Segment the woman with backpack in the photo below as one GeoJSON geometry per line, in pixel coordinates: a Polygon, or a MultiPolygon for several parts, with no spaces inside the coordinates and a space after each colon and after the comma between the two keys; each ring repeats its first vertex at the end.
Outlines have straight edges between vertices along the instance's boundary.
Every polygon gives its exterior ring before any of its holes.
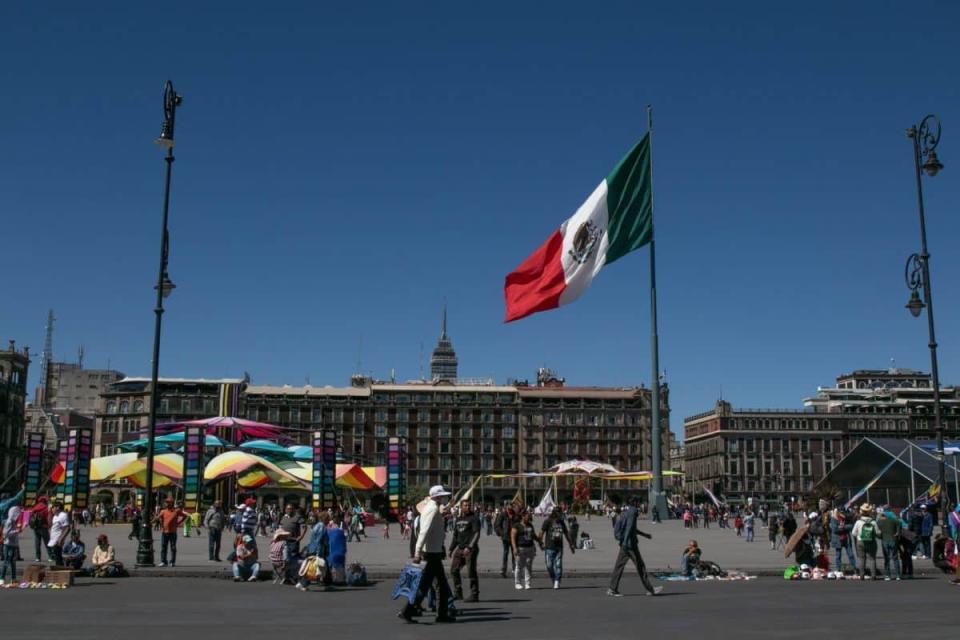
{"type": "Polygon", "coordinates": [[[860,516],[854,526],[851,534],[856,542],[860,563],[860,570],[859,575],[861,580],[865,579],[866,565],[868,557],[872,563],[872,579],[876,581],[879,577],[877,566],[878,536],[878,528],[873,516],[874,511],[872,506],[866,503],[860,506],[860,516]]]}

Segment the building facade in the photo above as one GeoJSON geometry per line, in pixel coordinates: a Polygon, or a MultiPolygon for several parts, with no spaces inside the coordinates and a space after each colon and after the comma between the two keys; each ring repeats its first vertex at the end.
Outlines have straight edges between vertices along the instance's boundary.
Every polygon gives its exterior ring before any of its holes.
{"type": "MultiPolygon", "coordinates": [[[[932,383],[928,373],[892,368],[885,370],[859,370],[837,377],[835,386],[818,388],[815,396],[803,400],[805,409],[736,409],[728,402],[718,401],[712,410],[686,418],[684,422],[685,493],[689,496],[701,495],[704,486],[733,503],[741,503],[752,497],[759,501],[781,502],[809,492],[863,437],[885,437],[927,439],[935,438],[932,383]]],[[[960,437],[960,394],[957,387],[941,387],[942,418],[947,440],[960,437]]]]}
{"type": "Polygon", "coordinates": [[[25,452],[23,444],[25,440],[25,412],[27,389],[27,378],[30,361],[29,348],[17,350],[15,342],[10,339],[7,350],[0,351],[0,492],[4,493],[18,491],[24,476],[22,468],[25,461],[25,452]]]}
{"type": "Polygon", "coordinates": [[[93,416],[97,413],[100,395],[107,390],[108,385],[125,377],[121,372],[113,370],[84,369],[80,363],[51,362],[48,367],[46,384],[40,387],[35,395],[36,403],[45,409],[57,412],[73,411],[82,415],[93,416]]]}

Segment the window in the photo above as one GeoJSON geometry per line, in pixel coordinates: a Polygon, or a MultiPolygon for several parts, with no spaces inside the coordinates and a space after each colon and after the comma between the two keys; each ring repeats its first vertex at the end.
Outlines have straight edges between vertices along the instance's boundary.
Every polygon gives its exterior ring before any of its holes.
{"type": "Polygon", "coordinates": [[[247,408],[247,418],[252,421],[259,421],[259,412],[257,407],[251,407],[253,406],[247,408]]]}
{"type": "Polygon", "coordinates": [[[409,419],[409,409],[397,409],[396,413],[396,417],[397,421],[403,422],[407,422],[409,419]]]}
{"type": "Polygon", "coordinates": [[[122,401],[119,406],[120,406],[120,413],[124,414],[129,413],[130,408],[130,404],[126,401],[122,401]]]}
{"type": "Polygon", "coordinates": [[[386,450],[386,442],[383,440],[377,440],[374,444],[375,446],[374,451],[377,453],[384,453],[386,450]]]}
{"type": "Polygon", "coordinates": [[[810,460],[803,459],[805,460],[801,460],[801,476],[811,476],[811,464],[810,460]]]}
{"type": "Polygon", "coordinates": [[[515,437],[515,432],[513,427],[509,427],[505,426],[502,431],[503,438],[511,438],[511,439],[515,437]]]}
{"type": "Polygon", "coordinates": [[[430,457],[422,455],[417,457],[418,468],[422,469],[426,469],[431,467],[430,462],[430,457]]]}
{"type": "Polygon", "coordinates": [[[513,411],[504,411],[502,415],[502,421],[506,423],[513,423],[515,420],[515,415],[513,411]]]}
{"type": "Polygon", "coordinates": [[[130,420],[125,422],[125,430],[127,433],[131,433],[139,431],[139,420],[130,420]]]}
{"type": "Polygon", "coordinates": [[[322,424],[323,420],[323,413],[321,408],[313,408],[311,411],[311,422],[314,424],[322,424]]]}
{"type": "Polygon", "coordinates": [[[343,422],[343,409],[339,408],[333,409],[333,422],[338,424],[343,422]]]}
{"type": "Polygon", "coordinates": [[[116,425],[115,421],[109,420],[103,422],[102,431],[104,433],[116,433],[116,425]]]}
{"type": "Polygon", "coordinates": [[[473,461],[471,456],[467,455],[460,456],[460,463],[461,469],[473,469],[473,461]]]}
{"type": "Polygon", "coordinates": [[[409,433],[409,429],[407,425],[397,425],[397,437],[408,437],[409,433]]]}
{"type": "Polygon", "coordinates": [[[728,442],[728,451],[731,453],[739,453],[739,443],[737,439],[733,439],[728,442]]]}
{"type": "Polygon", "coordinates": [[[270,422],[275,423],[279,421],[279,407],[270,407],[269,410],[269,418],[268,418],[270,422]]]}
{"type": "Polygon", "coordinates": [[[417,443],[417,452],[422,454],[423,453],[430,453],[430,441],[420,439],[417,443]]]}
{"type": "Polygon", "coordinates": [[[117,413],[117,408],[116,403],[112,402],[108,402],[106,406],[106,413],[109,414],[113,414],[117,413]]]}
{"type": "Polygon", "coordinates": [[[472,442],[466,440],[461,442],[461,453],[472,453],[472,442]]]}
{"type": "Polygon", "coordinates": [[[418,413],[418,422],[430,422],[430,411],[425,409],[421,409],[418,413]]]}
{"type": "Polygon", "coordinates": [[[161,398],[159,402],[159,412],[163,414],[170,414],[169,405],[169,400],[165,398],[161,398]]]}
{"type": "Polygon", "coordinates": [[[442,425],[439,430],[439,436],[442,438],[450,438],[452,433],[452,429],[451,429],[450,425],[442,425]]]}
{"type": "Polygon", "coordinates": [[[444,454],[450,454],[452,450],[451,442],[447,441],[439,442],[439,453],[444,454]]]}
{"type": "Polygon", "coordinates": [[[215,405],[214,400],[210,399],[203,399],[203,413],[208,416],[212,416],[216,414],[214,412],[215,410],[215,405]]]}
{"type": "Polygon", "coordinates": [[[113,455],[116,451],[116,446],[112,444],[102,444],[101,447],[101,456],[108,456],[113,455]]]}
{"type": "Polygon", "coordinates": [[[449,457],[444,457],[440,459],[440,468],[444,470],[448,470],[452,469],[453,460],[449,457]]]}
{"type": "Polygon", "coordinates": [[[502,441],[502,452],[506,454],[510,454],[515,453],[515,448],[516,446],[514,442],[508,441],[502,441]]]}
{"type": "Polygon", "coordinates": [[[806,453],[810,451],[810,441],[806,439],[804,439],[800,441],[800,449],[801,453],[806,453]]]}
{"type": "Polygon", "coordinates": [[[484,425],[482,428],[482,437],[485,439],[493,439],[495,434],[493,426],[484,425]]]}
{"type": "Polygon", "coordinates": [[[364,433],[364,426],[361,422],[360,424],[353,424],[353,431],[354,437],[363,437],[364,433]]]}
{"type": "Polygon", "coordinates": [[[142,400],[138,400],[134,402],[134,412],[137,413],[142,413],[144,410],[144,404],[142,400]]]}
{"type": "Polygon", "coordinates": [[[418,427],[417,434],[419,438],[429,438],[430,434],[430,430],[429,426],[422,425],[418,427]]]}
{"type": "Polygon", "coordinates": [[[468,426],[463,426],[461,429],[461,436],[464,438],[471,438],[473,434],[473,432],[472,427],[468,426]]]}
{"type": "MultiPolygon", "coordinates": [[[[387,421],[387,411],[382,409],[378,409],[375,413],[375,420],[380,421],[387,421]]],[[[398,410],[398,418],[400,412],[398,410]]]]}
{"type": "Polygon", "coordinates": [[[756,475],[756,462],[753,460],[748,460],[746,463],[746,474],[748,477],[756,475]]]}
{"type": "Polygon", "coordinates": [[[365,414],[364,410],[360,409],[355,409],[353,419],[354,423],[363,422],[365,419],[365,414]]]}
{"type": "Polygon", "coordinates": [[[772,451],[772,441],[769,439],[764,439],[763,442],[763,451],[764,453],[768,453],[772,451]]]}
{"type": "Polygon", "coordinates": [[[379,438],[383,438],[387,436],[387,429],[385,425],[381,424],[377,424],[375,427],[375,435],[379,438]]]}
{"type": "Polygon", "coordinates": [[[735,476],[740,476],[739,462],[741,462],[737,459],[731,459],[728,461],[729,467],[729,474],[735,476]]]}
{"type": "Polygon", "coordinates": [[[296,424],[300,422],[300,409],[297,407],[291,407],[289,411],[289,423],[296,424]]]}
{"type": "Polygon", "coordinates": [[[192,401],[189,399],[183,399],[181,402],[181,408],[183,413],[192,413],[192,401]]]}
{"type": "Polygon", "coordinates": [[[830,439],[826,439],[824,442],[824,452],[828,453],[832,453],[834,450],[834,441],[830,439]]]}

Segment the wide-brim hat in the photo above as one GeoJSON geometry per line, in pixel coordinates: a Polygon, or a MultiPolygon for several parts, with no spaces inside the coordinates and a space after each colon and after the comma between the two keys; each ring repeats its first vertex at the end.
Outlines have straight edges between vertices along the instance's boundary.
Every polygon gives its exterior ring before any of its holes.
{"type": "Polygon", "coordinates": [[[446,496],[450,496],[451,492],[447,491],[442,485],[435,485],[430,488],[429,493],[430,498],[446,496]]]}
{"type": "Polygon", "coordinates": [[[282,538],[286,538],[290,536],[290,532],[283,529],[279,529],[274,533],[273,540],[275,541],[282,538]]]}
{"type": "Polygon", "coordinates": [[[865,514],[869,514],[873,512],[873,506],[867,503],[863,503],[865,504],[860,505],[859,509],[860,513],[865,514]]]}

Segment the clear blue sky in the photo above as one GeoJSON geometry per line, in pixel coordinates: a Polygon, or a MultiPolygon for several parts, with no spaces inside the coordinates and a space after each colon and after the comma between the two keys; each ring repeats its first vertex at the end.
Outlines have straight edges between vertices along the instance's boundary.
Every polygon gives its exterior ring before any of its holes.
{"type": "Polygon", "coordinates": [[[605,269],[588,293],[573,305],[504,326],[502,279],[571,213],[645,129],[644,105],[655,105],[654,167],[660,288],[661,363],[672,389],[673,428],[680,429],[683,417],[710,408],[720,392],[737,406],[794,406],[841,371],[890,365],[928,369],[925,326],[904,311],[903,262],[919,246],[911,151],[903,130],[933,110],[946,124],[939,154],[947,169],[926,187],[943,379],[960,383],[959,253],[960,97],[957,87],[957,3],[830,2],[786,8],[782,3],[565,3],[362,3],[366,8],[288,2],[266,11],[264,3],[53,3],[6,3],[0,8],[3,152],[0,158],[2,224],[0,334],[41,351],[47,308],[56,309],[55,358],[70,360],[83,342],[89,367],[111,365],[131,375],[149,375],[164,163],[152,140],[160,132],[162,82],[170,77],[185,98],[178,116],[171,216],[171,276],[178,286],[164,319],[162,376],[240,376],[247,369],[256,383],[344,384],[356,367],[362,338],[362,369],[380,377],[416,378],[437,337],[442,300],[449,300],[451,335],[465,376],[532,377],[536,366],[550,365],[574,385],[650,384],[647,251],[642,250],[605,269]]]}

